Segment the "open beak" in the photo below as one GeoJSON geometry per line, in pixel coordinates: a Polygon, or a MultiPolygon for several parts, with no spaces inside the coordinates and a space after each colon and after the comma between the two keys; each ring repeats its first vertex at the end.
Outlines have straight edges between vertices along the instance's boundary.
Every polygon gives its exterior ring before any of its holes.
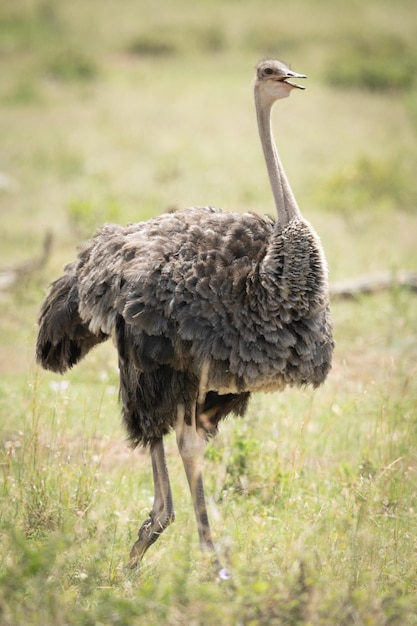
{"type": "Polygon", "coordinates": [[[290,70],[288,70],[286,74],[286,75],[279,79],[280,80],[295,88],[301,89],[305,89],[305,87],[293,81],[292,79],[303,79],[307,78],[307,76],[302,74],[297,73],[290,70]]]}

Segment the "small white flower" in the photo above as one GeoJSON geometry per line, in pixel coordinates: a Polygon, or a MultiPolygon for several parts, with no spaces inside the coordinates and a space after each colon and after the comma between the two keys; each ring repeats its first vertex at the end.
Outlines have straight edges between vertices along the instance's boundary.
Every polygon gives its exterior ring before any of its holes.
{"type": "Polygon", "coordinates": [[[69,381],[65,380],[61,380],[63,381],[50,381],[49,385],[52,390],[56,392],[62,392],[68,389],[69,385],[69,381]]]}
{"type": "Polygon", "coordinates": [[[219,575],[218,573],[220,579],[223,580],[230,580],[232,577],[231,573],[226,568],[222,568],[221,570],[220,568],[219,575]]]}

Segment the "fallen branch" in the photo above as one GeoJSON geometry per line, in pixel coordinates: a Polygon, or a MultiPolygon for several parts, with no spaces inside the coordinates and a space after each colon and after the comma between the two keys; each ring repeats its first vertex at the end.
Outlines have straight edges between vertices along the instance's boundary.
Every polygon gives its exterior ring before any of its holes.
{"type": "Polygon", "coordinates": [[[22,263],[22,264],[0,270],[0,291],[5,291],[12,288],[17,284],[27,280],[33,275],[43,269],[49,257],[52,246],[52,232],[47,232],[45,236],[42,248],[42,252],[37,256],[22,263]]]}
{"type": "Polygon", "coordinates": [[[364,294],[371,294],[399,287],[408,289],[412,291],[417,291],[417,272],[399,270],[396,272],[382,272],[367,276],[346,280],[338,281],[330,285],[330,294],[332,298],[349,299],[357,297],[364,294]]]}

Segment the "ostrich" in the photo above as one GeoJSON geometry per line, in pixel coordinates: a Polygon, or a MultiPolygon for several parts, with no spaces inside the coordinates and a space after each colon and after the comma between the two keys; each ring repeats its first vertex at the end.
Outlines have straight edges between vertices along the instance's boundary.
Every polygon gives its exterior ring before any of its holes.
{"type": "Polygon", "coordinates": [[[283,390],[285,386],[321,385],[330,369],[333,345],[328,299],[327,266],[319,239],[310,224],[303,219],[278,156],[271,129],[271,107],[276,100],[288,96],[293,89],[304,89],[293,80],[305,78],[277,60],[264,60],[256,66],[254,93],[259,133],[277,211],[277,220],[251,213],[237,214],[209,207],[194,207],[124,227],[106,224],[81,248],[77,260],[65,267],[65,274],[53,283],[41,309],[36,350],[38,360],[44,368],[61,373],[76,364],[93,347],[113,335],[117,346],[123,419],[132,445],[150,447],[155,496],[151,512],[140,528],[130,554],[130,565],[134,567],[175,517],[163,442],[164,436],[173,428],[193,500],[201,549],[212,552],[214,562],[219,565],[209,524],[202,478],[203,455],[208,438],[216,434],[219,422],[229,414],[244,416],[251,392],[283,390]]]}

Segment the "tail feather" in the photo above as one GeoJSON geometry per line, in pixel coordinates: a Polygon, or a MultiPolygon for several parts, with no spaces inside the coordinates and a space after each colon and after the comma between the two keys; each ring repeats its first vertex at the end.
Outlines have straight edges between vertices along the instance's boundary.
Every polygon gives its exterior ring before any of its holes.
{"type": "Polygon", "coordinates": [[[43,303],[39,317],[39,329],[36,347],[36,359],[46,369],[61,373],[72,367],[88,353],[91,348],[107,339],[108,335],[101,332],[94,334],[88,329],[88,324],[81,319],[78,307],[79,299],[75,266],[69,266],[65,274],[51,285],[50,291],[43,303]]]}

